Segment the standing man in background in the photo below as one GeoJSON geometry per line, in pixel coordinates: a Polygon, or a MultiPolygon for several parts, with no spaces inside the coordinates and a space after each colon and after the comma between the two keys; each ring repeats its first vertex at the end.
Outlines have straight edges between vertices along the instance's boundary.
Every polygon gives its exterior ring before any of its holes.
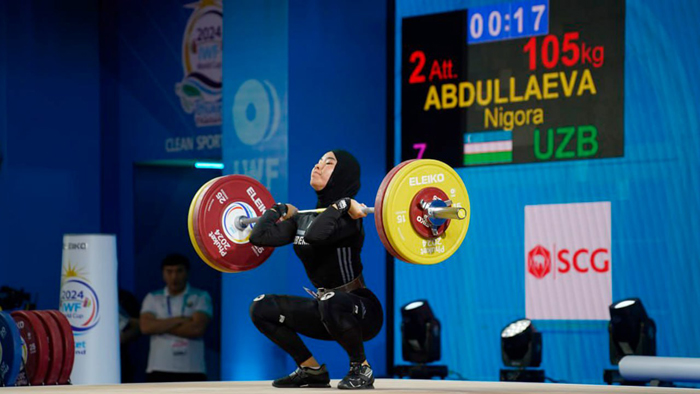
{"type": "Polygon", "coordinates": [[[166,284],[165,288],[149,293],[143,301],[140,318],[140,328],[143,334],[151,335],[147,371],[147,382],[155,382],[206,381],[205,349],[203,336],[210,321],[213,311],[211,297],[206,291],[190,287],[188,283],[188,277],[190,265],[189,260],[181,254],[169,254],[162,262],[161,267],[164,280],[166,284]]]}

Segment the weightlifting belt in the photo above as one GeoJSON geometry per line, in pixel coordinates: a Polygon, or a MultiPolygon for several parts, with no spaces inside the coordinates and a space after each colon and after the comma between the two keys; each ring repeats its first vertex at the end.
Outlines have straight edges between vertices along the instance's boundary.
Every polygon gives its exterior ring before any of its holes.
{"type": "Polygon", "coordinates": [[[320,299],[326,294],[332,292],[351,292],[359,289],[366,288],[366,287],[362,274],[350,282],[332,289],[328,289],[320,287],[316,293],[306,288],[304,288],[309,294],[318,299],[320,299]]]}
{"type": "Polygon", "coordinates": [[[331,289],[329,290],[331,291],[347,292],[351,292],[359,289],[366,288],[366,286],[362,274],[351,281],[341,286],[331,289]]]}

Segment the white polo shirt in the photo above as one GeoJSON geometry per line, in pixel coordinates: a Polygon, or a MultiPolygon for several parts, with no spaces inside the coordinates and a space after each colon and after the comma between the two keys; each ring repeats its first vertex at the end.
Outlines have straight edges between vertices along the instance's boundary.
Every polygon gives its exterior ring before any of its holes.
{"type": "MultiPolygon", "coordinates": [[[[150,348],[146,372],[160,371],[165,372],[206,373],[204,338],[189,339],[169,334],[150,335],[150,348]]],[[[211,317],[213,313],[211,297],[206,291],[190,287],[188,283],[184,292],[175,296],[171,296],[166,288],[149,293],[145,298],[142,305],[141,313],[150,313],[159,319],[184,316],[189,318],[196,312],[202,312],[211,317]]]]}

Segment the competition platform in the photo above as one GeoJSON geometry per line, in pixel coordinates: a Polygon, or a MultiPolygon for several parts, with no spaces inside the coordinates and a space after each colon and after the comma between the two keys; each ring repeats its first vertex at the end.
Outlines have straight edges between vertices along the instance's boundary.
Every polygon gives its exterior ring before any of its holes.
{"type": "MultiPolygon", "coordinates": [[[[656,387],[593,385],[538,383],[456,381],[402,379],[377,379],[372,392],[381,391],[399,394],[404,393],[416,394],[429,393],[470,393],[474,394],[501,393],[604,393],[645,393],[652,394],[673,393],[677,394],[690,393],[698,393],[695,389],[656,387]]],[[[331,388],[283,389],[271,387],[271,381],[239,382],[158,383],[91,386],[53,386],[0,388],[1,394],[18,393],[24,394],[39,393],[60,394],[58,393],[95,393],[99,394],[118,393],[129,393],[176,394],[183,393],[230,394],[259,393],[264,394],[303,393],[314,393],[319,394],[344,392],[337,389],[338,380],[331,380],[331,388]]]]}

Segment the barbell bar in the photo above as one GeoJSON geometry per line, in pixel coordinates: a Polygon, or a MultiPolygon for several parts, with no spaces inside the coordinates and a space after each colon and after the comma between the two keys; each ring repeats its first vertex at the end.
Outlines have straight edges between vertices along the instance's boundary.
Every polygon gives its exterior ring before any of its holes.
{"type": "MultiPolygon", "coordinates": [[[[427,216],[432,218],[447,219],[453,219],[462,220],[466,218],[467,214],[466,209],[459,207],[427,207],[427,216]]],[[[256,223],[259,221],[260,217],[248,217],[238,216],[234,225],[235,225],[237,229],[244,230],[248,225],[256,223]]],[[[299,210],[296,214],[315,213],[323,213],[328,208],[319,208],[317,209],[299,210]]],[[[375,210],[374,207],[363,207],[361,210],[366,214],[374,214],[375,210]]]]}

